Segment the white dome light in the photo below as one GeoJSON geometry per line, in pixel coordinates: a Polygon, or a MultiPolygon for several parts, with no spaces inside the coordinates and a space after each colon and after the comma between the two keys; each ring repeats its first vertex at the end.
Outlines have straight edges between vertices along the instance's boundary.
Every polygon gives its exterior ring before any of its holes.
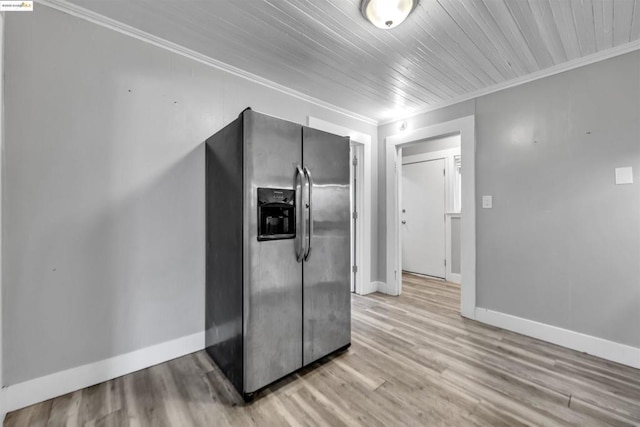
{"type": "Polygon", "coordinates": [[[362,14],[375,26],[382,29],[390,29],[395,27],[402,23],[413,10],[416,6],[419,0],[362,0],[360,9],[362,14]]]}

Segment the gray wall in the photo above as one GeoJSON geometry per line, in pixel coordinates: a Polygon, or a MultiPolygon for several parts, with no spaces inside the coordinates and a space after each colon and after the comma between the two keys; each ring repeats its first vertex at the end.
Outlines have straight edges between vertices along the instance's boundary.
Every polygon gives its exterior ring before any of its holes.
{"type": "MultiPolygon", "coordinates": [[[[410,128],[418,128],[475,113],[476,123],[477,306],[482,307],[638,347],[640,343],[640,212],[640,51],[610,59],[479,98],[471,101],[410,119],[410,128]],[[634,185],[614,186],[614,167],[634,166],[634,185]],[[493,195],[493,210],[481,209],[481,195],[493,195]]],[[[379,128],[379,141],[398,132],[396,122],[379,128]]],[[[385,190],[381,185],[379,219],[384,224],[385,190]]],[[[380,265],[384,266],[386,247],[382,234],[379,250],[380,265]]],[[[384,184],[384,155],[381,151],[379,181],[384,184]]],[[[381,278],[385,277],[384,267],[377,272],[381,278]]]]}
{"type": "Polygon", "coordinates": [[[478,198],[486,194],[493,195],[493,210],[477,208],[477,302],[479,306],[634,346],[640,346],[640,136],[640,51],[477,99],[477,124],[476,185],[478,198]],[[620,166],[634,166],[635,184],[615,186],[613,169],[620,166]]]}
{"type": "Polygon", "coordinates": [[[460,274],[461,270],[461,238],[460,227],[461,225],[459,217],[451,217],[451,243],[452,247],[451,266],[451,272],[455,274],[460,274]]]}
{"type": "Polygon", "coordinates": [[[201,143],[246,107],[303,124],[309,115],[376,136],[375,127],[242,79],[38,4],[34,12],[6,15],[6,132],[3,189],[3,283],[4,385],[9,385],[199,332],[204,330],[204,157],[201,143]]]}

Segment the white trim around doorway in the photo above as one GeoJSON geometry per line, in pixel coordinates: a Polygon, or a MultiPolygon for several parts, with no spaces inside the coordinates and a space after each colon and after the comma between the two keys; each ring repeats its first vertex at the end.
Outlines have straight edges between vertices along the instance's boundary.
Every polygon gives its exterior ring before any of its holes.
{"type": "Polygon", "coordinates": [[[357,193],[360,199],[359,218],[357,234],[357,258],[358,274],[356,282],[355,292],[360,295],[365,295],[378,290],[377,282],[371,282],[371,272],[372,268],[371,261],[371,217],[372,207],[371,203],[372,163],[372,139],[370,135],[347,128],[309,115],[308,120],[308,127],[344,136],[349,136],[354,149],[359,152],[359,156],[362,162],[362,166],[359,170],[358,186],[357,193]]]}
{"type": "Polygon", "coordinates": [[[362,276],[363,262],[360,252],[364,246],[364,231],[363,222],[360,217],[364,211],[364,196],[363,191],[364,173],[364,146],[354,141],[350,141],[350,148],[351,159],[350,172],[350,182],[353,184],[355,178],[355,192],[351,190],[351,196],[356,196],[351,198],[351,213],[358,215],[358,220],[355,221],[355,230],[353,228],[353,216],[351,219],[351,236],[355,232],[356,238],[351,240],[351,246],[350,250],[351,258],[351,266],[357,266],[358,270],[352,273],[351,291],[362,295],[362,289],[367,288],[367,293],[375,291],[362,286],[362,276]],[[357,162],[356,167],[352,162],[357,162]]]}
{"type": "Polygon", "coordinates": [[[400,219],[399,190],[402,161],[398,158],[400,149],[427,139],[432,139],[459,134],[461,138],[462,178],[461,245],[461,315],[474,320],[476,304],[476,248],[475,215],[475,122],[474,115],[461,118],[393,136],[386,137],[386,184],[387,204],[386,208],[387,218],[387,251],[386,258],[387,276],[384,291],[392,295],[398,295],[402,292],[400,236],[399,217],[400,219]]]}

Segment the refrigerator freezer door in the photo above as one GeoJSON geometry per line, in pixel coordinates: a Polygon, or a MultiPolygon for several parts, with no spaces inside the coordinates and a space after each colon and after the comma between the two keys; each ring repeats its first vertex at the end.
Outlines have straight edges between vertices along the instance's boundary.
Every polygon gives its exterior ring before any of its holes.
{"type": "Polygon", "coordinates": [[[294,190],[296,185],[296,167],[302,161],[301,142],[301,126],[247,110],[244,114],[245,203],[244,214],[244,296],[243,330],[245,335],[244,346],[244,393],[251,393],[302,367],[302,264],[296,261],[296,239],[258,241],[258,224],[257,191],[258,187],[294,190]]]}
{"type": "Polygon", "coordinates": [[[318,130],[303,127],[303,163],[312,178],[310,212],[312,224],[305,228],[310,231],[309,252],[303,268],[303,364],[306,365],[350,343],[350,320],[351,316],[350,281],[350,190],[349,167],[349,138],[335,136],[318,130]]]}

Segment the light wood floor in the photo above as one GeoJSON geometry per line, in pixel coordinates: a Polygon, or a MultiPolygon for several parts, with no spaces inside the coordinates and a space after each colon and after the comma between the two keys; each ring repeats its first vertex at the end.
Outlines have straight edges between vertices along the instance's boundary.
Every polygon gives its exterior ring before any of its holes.
{"type": "Polygon", "coordinates": [[[459,316],[459,286],[405,274],[402,297],[389,297],[378,294],[362,297],[353,295],[352,347],[347,351],[279,382],[265,391],[252,404],[245,404],[203,351],[8,414],[4,426],[138,426],[206,426],[227,425],[250,426],[364,425],[370,426],[439,425],[465,426],[470,425],[512,426],[523,425],[640,425],[640,371],[464,319],[459,316]]]}

